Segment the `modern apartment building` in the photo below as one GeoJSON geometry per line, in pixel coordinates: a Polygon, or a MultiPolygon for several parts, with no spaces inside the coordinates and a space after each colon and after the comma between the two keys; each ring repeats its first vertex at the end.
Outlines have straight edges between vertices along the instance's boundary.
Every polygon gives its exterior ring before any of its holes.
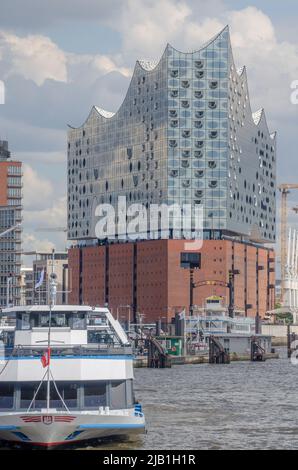
{"type": "Polygon", "coordinates": [[[57,304],[66,304],[68,300],[68,256],[67,252],[55,252],[53,261],[53,256],[51,252],[36,252],[36,258],[33,262],[33,278],[34,282],[33,293],[33,304],[49,304],[49,277],[52,271],[56,274],[57,288],[57,304]],[[39,287],[35,288],[39,281],[42,281],[39,287]]]}
{"type": "MultiPolygon", "coordinates": [[[[126,197],[127,205],[140,204],[148,211],[153,204],[203,207],[203,246],[200,250],[203,256],[209,252],[209,242],[214,241],[228,254],[230,245],[247,248],[243,253],[243,267],[239,275],[242,295],[239,307],[247,314],[265,312],[272,304],[274,284],[273,275],[267,276],[264,300],[256,299],[252,304],[248,300],[248,289],[255,289],[259,271],[268,269],[272,273],[274,253],[263,244],[275,242],[276,152],[276,134],[269,131],[263,108],[254,113],[251,109],[245,66],[237,70],[233,59],[228,26],[214,38],[194,53],[182,53],[168,44],[159,62],[137,61],[125,99],[117,112],[113,114],[94,105],[83,126],[68,129],[68,235],[76,247],[70,251],[70,267],[80,284],[70,297],[75,302],[106,302],[117,307],[118,297],[125,287],[111,288],[115,275],[126,276],[122,268],[128,255],[128,264],[132,266],[132,275],[125,278],[125,285],[134,292],[129,301],[134,311],[139,310],[138,299],[140,273],[144,268],[139,264],[143,247],[150,243],[151,254],[146,261],[148,268],[148,279],[143,280],[144,289],[149,289],[149,268],[152,258],[163,250],[162,258],[169,260],[175,247],[177,212],[173,217],[165,237],[160,225],[154,233],[154,238],[166,238],[166,244],[157,240],[148,242],[150,226],[143,225],[137,236],[139,241],[131,241],[117,211],[119,196],[126,197]],[[100,213],[97,209],[104,204],[111,204],[115,209],[115,236],[99,237],[96,229],[100,213]],[[257,262],[260,252],[269,265],[257,262]],[[86,261],[89,252],[93,253],[89,265],[86,261]],[[117,251],[118,255],[112,261],[111,254],[117,251]],[[92,283],[93,294],[86,291],[92,283]],[[97,280],[89,278],[91,270],[97,280]],[[255,272],[253,280],[251,273],[251,264],[255,272]],[[255,255],[250,251],[254,245],[255,255]],[[106,254],[100,245],[105,245],[106,254]],[[110,271],[111,263],[116,263],[110,271]]],[[[156,286],[151,302],[160,296],[164,299],[161,307],[143,307],[144,313],[156,319],[163,315],[177,302],[171,299],[170,271],[168,261],[161,272],[167,287],[156,286]]],[[[217,258],[215,273],[207,274],[213,278],[220,271],[225,278],[235,264],[232,251],[230,256],[217,258]]],[[[189,287],[178,282],[175,289],[178,294],[189,287]]],[[[179,278],[180,263],[176,261],[172,267],[179,278]]],[[[205,277],[203,265],[198,276],[205,277]]],[[[199,304],[203,303],[203,294],[199,294],[199,304]]],[[[195,237],[196,232],[192,222],[191,228],[195,237]]],[[[182,293],[180,306],[185,304],[182,293]]],[[[181,250],[185,250],[184,244],[180,242],[181,250]]],[[[177,236],[183,241],[184,234],[177,236]]],[[[146,212],[144,218],[151,219],[146,212]]]]}
{"type": "Polygon", "coordinates": [[[25,267],[21,267],[21,279],[20,283],[21,293],[21,305],[33,305],[34,303],[33,299],[34,297],[34,281],[33,268],[25,267]]]}
{"type": "Polygon", "coordinates": [[[0,141],[0,308],[9,304],[20,305],[20,279],[21,257],[21,229],[20,224],[22,220],[22,162],[11,160],[7,141],[0,141]],[[2,233],[11,228],[15,226],[15,229],[1,236],[2,233]]]}

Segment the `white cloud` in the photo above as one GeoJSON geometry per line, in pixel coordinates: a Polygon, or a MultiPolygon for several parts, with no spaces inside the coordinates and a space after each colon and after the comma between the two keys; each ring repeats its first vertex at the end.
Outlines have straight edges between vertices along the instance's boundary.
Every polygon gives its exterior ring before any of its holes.
{"type": "Polygon", "coordinates": [[[29,211],[33,211],[40,210],[51,205],[51,200],[54,190],[52,185],[50,181],[41,176],[29,165],[25,164],[23,167],[24,203],[25,210],[29,211]]]}
{"type": "Polygon", "coordinates": [[[21,37],[1,30],[0,35],[0,56],[4,64],[4,79],[12,75],[19,74],[28,79],[32,80],[39,85],[43,84],[46,79],[51,79],[64,82],[67,80],[66,58],[64,53],[50,38],[40,35],[29,35],[25,37],[21,37]]]}
{"type": "Polygon", "coordinates": [[[132,73],[131,69],[127,67],[118,66],[114,59],[105,55],[91,55],[83,54],[83,55],[68,53],[67,56],[67,64],[69,81],[75,81],[79,82],[94,83],[99,77],[114,71],[119,71],[124,77],[130,77],[132,73]]]}
{"type": "Polygon", "coordinates": [[[258,46],[262,43],[262,46],[266,49],[268,46],[276,43],[275,33],[273,25],[269,17],[259,9],[255,7],[248,7],[242,10],[229,12],[227,15],[233,36],[233,43],[234,47],[248,48],[249,49],[258,46]]]}
{"type": "MultiPolygon", "coordinates": [[[[35,252],[33,251],[42,252],[51,251],[54,247],[55,249],[55,244],[51,241],[47,239],[43,239],[41,240],[33,235],[32,233],[24,232],[22,238],[23,251],[26,253],[27,252],[35,252]]],[[[25,261],[26,263],[26,259],[25,257],[25,261]]]]}
{"type": "Polygon", "coordinates": [[[122,51],[124,57],[135,55],[135,58],[150,58],[164,47],[169,42],[181,33],[188,17],[191,15],[191,9],[186,2],[174,2],[170,0],[154,1],[144,1],[141,7],[139,0],[128,0],[127,5],[121,16],[115,25],[121,32],[123,36],[123,47],[122,51]]]}
{"type": "Polygon", "coordinates": [[[55,165],[63,163],[66,163],[66,151],[46,152],[40,151],[42,152],[15,152],[14,155],[16,159],[24,162],[37,163],[42,163],[51,165],[55,165]]]}
{"type": "MultiPolygon", "coordinates": [[[[40,210],[24,210],[23,215],[24,219],[22,241],[23,239],[23,251],[47,251],[54,248],[57,250],[65,250],[67,243],[67,236],[65,232],[46,230],[49,229],[64,228],[66,224],[66,197],[63,197],[56,200],[53,200],[51,206],[40,210]]],[[[24,262],[28,264],[28,259],[24,256],[24,262]]]]}
{"type": "Polygon", "coordinates": [[[26,225],[31,227],[33,230],[47,228],[64,228],[66,225],[66,221],[67,203],[66,196],[56,199],[50,201],[50,207],[46,200],[44,204],[44,208],[40,209],[30,210],[24,210],[24,220],[26,225]]]}

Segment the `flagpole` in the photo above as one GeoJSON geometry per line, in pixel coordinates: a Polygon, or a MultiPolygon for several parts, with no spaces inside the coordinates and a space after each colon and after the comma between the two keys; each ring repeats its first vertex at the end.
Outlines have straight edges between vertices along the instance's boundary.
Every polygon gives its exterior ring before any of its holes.
{"type": "Polygon", "coordinates": [[[48,338],[47,361],[48,362],[47,367],[48,365],[47,372],[47,411],[49,414],[50,404],[50,378],[51,374],[50,370],[51,350],[51,328],[52,308],[55,303],[56,291],[56,287],[54,271],[54,262],[55,252],[53,249],[52,254],[52,269],[50,278],[50,282],[49,309],[49,319],[48,338]]]}

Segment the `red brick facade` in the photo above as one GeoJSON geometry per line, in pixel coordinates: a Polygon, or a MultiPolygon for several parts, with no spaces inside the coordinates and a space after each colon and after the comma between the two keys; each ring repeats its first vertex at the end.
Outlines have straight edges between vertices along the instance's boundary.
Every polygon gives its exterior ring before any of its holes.
{"type": "MultiPolygon", "coordinates": [[[[74,248],[69,250],[69,262],[72,290],[69,303],[78,304],[104,305],[106,301],[115,316],[117,312],[122,317],[128,318],[129,304],[134,311],[145,315],[144,320],[147,324],[160,318],[170,320],[176,312],[189,307],[189,272],[180,267],[180,254],[184,249],[184,240],[154,240],[94,247],[74,248]]],[[[226,240],[205,240],[201,252],[201,269],[194,272],[194,282],[203,281],[213,281],[228,282],[228,270],[239,270],[239,274],[235,275],[235,289],[234,303],[237,310],[242,310],[249,316],[254,316],[258,310],[261,316],[274,307],[275,298],[274,293],[274,250],[226,240]]],[[[205,285],[194,289],[194,305],[202,306],[207,296],[218,295],[224,297],[225,303],[228,304],[228,288],[220,285],[205,285]]]]}
{"type": "Polygon", "coordinates": [[[16,161],[12,161],[8,160],[10,161],[1,161],[0,164],[0,206],[6,206],[8,203],[8,168],[13,166],[17,166],[19,167],[22,165],[21,162],[16,161]]]}

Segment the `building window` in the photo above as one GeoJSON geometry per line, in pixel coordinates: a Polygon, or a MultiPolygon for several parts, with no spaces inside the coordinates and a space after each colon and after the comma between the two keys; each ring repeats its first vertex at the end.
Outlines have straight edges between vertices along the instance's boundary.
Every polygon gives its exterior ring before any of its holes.
{"type": "Polygon", "coordinates": [[[202,97],[203,99],[203,92],[201,91],[195,91],[194,94],[195,98],[201,99],[202,97]]]}
{"type": "Polygon", "coordinates": [[[217,105],[215,101],[209,101],[208,105],[210,109],[216,109],[217,105]]]}
{"type": "Polygon", "coordinates": [[[202,69],[204,65],[203,61],[200,60],[196,60],[194,63],[195,67],[198,69],[202,69]]]}
{"type": "Polygon", "coordinates": [[[213,139],[217,138],[218,134],[218,132],[216,131],[210,131],[209,134],[209,138],[213,139]]]}
{"type": "Polygon", "coordinates": [[[204,76],[204,71],[200,70],[201,71],[196,71],[195,74],[196,77],[200,79],[202,79],[204,76]]]}
{"type": "Polygon", "coordinates": [[[212,89],[216,89],[218,86],[218,82],[215,80],[213,80],[209,82],[209,87],[212,89]]]}

